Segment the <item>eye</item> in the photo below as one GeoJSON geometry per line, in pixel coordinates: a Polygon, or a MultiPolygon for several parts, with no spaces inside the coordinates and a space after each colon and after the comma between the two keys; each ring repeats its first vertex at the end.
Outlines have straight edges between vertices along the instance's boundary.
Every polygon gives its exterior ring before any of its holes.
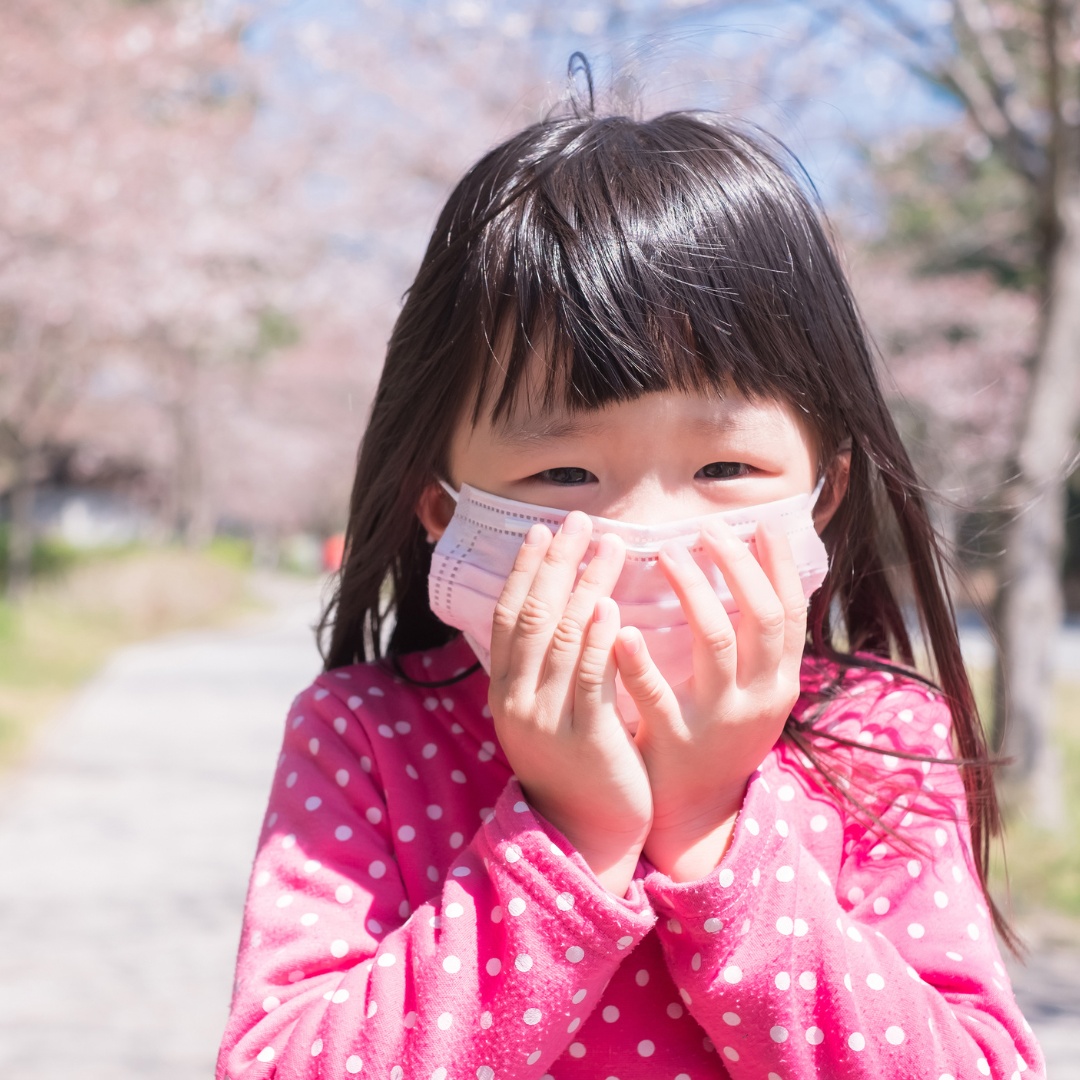
{"type": "Polygon", "coordinates": [[[597,477],[587,470],[577,467],[559,467],[546,470],[536,474],[537,478],[549,483],[566,486],[575,486],[594,482],[598,482],[597,477]]]}
{"type": "Polygon", "coordinates": [[[717,479],[724,480],[750,474],[748,466],[739,462],[722,461],[707,464],[695,474],[695,479],[717,479]]]}

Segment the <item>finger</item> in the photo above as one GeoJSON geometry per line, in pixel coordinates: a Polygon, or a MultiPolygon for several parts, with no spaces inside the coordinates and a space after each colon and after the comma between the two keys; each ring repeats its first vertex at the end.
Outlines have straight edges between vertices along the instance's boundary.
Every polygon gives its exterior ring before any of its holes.
{"type": "Polygon", "coordinates": [[[554,631],[566,608],[580,564],[591,538],[592,524],[588,516],[579,511],[569,513],[548,546],[517,612],[515,627],[510,639],[509,671],[511,678],[530,677],[542,671],[554,631]]]}
{"type": "Polygon", "coordinates": [[[616,638],[614,655],[623,684],[638,710],[648,736],[660,733],[685,734],[686,730],[675,694],[652,660],[641,632],[635,626],[621,629],[616,638]]]}
{"type": "Polygon", "coordinates": [[[616,666],[613,647],[620,625],[619,606],[610,598],[602,597],[595,602],[577,669],[574,691],[573,725],[577,729],[586,730],[602,726],[605,721],[618,722],[615,706],[616,694],[615,682],[616,666]]]}
{"type": "Polygon", "coordinates": [[[738,653],[738,682],[744,686],[758,676],[775,673],[783,654],[785,636],[786,612],[768,576],[745,544],[725,521],[715,521],[702,531],[703,546],[721,571],[739,610],[739,624],[736,636],[738,653]]]}
{"type": "Polygon", "coordinates": [[[797,679],[806,639],[807,601],[787,534],[777,522],[759,523],[756,536],[759,562],[782,605],[785,613],[784,645],[780,668],[784,677],[797,679]]]}
{"type": "Polygon", "coordinates": [[[727,685],[737,674],[736,635],[729,617],[707,576],[683,544],[669,541],[661,547],[659,558],[661,568],[679,599],[692,632],[694,675],[696,680],[704,680],[706,686],[727,685]]]}
{"type": "Polygon", "coordinates": [[[536,523],[529,529],[515,559],[514,565],[504,585],[493,614],[491,649],[491,676],[494,681],[505,677],[510,661],[512,636],[517,625],[518,615],[544,557],[552,541],[552,533],[543,523],[536,523]]]}
{"type": "Polygon", "coordinates": [[[621,572],[625,557],[625,547],[621,539],[613,534],[604,534],[599,540],[596,551],[577,583],[553,634],[545,676],[556,680],[565,679],[567,686],[579,664],[589,623],[594,617],[599,599],[609,596],[621,572]]]}

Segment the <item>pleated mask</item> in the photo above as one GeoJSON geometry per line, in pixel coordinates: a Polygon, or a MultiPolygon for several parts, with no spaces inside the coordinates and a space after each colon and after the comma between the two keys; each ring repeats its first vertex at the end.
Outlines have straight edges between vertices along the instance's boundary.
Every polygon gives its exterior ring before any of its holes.
{"type": "MultiPolygon", "coordinates": [[[[814,527],[812,512],[823,485],[823,478],[813,491],[762,504],[655,525],[639,525],[592,516],[593,536],[578,575],[595,553],[599,537],[606,532],[620,536],[626,548],[625,563],[611,596],[619,607],[621,625],[638,627],[660,672],[670,685],[677,686],[692,675],[692,634],[679,600],[659,565],[657,556],[663,543],[673,540],[684,544],[707,577],[735,626],[739,609],[721,573],[700,542],[702,529],[719,519],[731,526],[756,557],[755,531],[759,522],[780,522],[789,540],[805,595],[809,599],[828,572],[828,554],[814,527]]],[[[459,492],[442,483],[457,504],[452,519],[433,550],[429,579],[430,610],[443,622],[460,630],[488,673],[494,609],[528,529],[540,522],[555,532],[569,512],[490,495],[463,483],[459,492]]],[[[618,706],[629,727],[635,729],[639,712],[617,679],[618,706]]]]}

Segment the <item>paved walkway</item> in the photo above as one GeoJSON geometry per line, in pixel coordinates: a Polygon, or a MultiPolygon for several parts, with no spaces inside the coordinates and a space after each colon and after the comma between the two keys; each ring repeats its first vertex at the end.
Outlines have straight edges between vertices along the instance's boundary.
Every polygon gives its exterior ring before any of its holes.
{"type": "MultiPolygon", "coordinates": [[[[181,635],[121,650],[63,717],[49,726],[23,770],[0,788],[0,1076],[5,1080],[209,1080],[226,1013],[246,879],[288,704],[319,668],[309,628],[318,608],[313,588],[281,590],[275,615],[239,629],[181,635]]],[[[1080,957],[1040,952],[1016,981],[1021,1002],[1053,1057],[1050,1080],[1080,1080],[1080,957]]]]}

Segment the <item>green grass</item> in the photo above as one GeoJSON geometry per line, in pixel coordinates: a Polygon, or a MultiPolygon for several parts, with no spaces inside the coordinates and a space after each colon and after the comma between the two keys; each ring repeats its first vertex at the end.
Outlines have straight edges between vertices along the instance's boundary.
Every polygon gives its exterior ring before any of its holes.
{"type": "Polygon", "coordinates": [[[1066,827],[1059,833],[1048,832],[1035,824],[1021,807],[1005,804],[1006,832],[1003,857],[999,848],[992,863],[991,884],[997,896],[1006,896],[1006,865],[1008,872],[1008,895],[1013,912],[1021,920],[1049,911],[1080,922],[1080,684],[1062,682],[1057,688],[1056,742],[1062,754],[1063,782],[1066,806],[1066,827]]]}
{"type": "Polygon", "coordinates": [[[112,651],[125,644],[175,630],[221,623],[252,607],[246,592],[246,569],[250,562],[238,546],[225,543],[200,553],[174,549],[133,549],[69,561],[66,567],[36,581],[18,607],[0,600],[0,768],[10,765],[23,752],[35,727],[63,706],[74,691],[100,668],[112,651]]]}

